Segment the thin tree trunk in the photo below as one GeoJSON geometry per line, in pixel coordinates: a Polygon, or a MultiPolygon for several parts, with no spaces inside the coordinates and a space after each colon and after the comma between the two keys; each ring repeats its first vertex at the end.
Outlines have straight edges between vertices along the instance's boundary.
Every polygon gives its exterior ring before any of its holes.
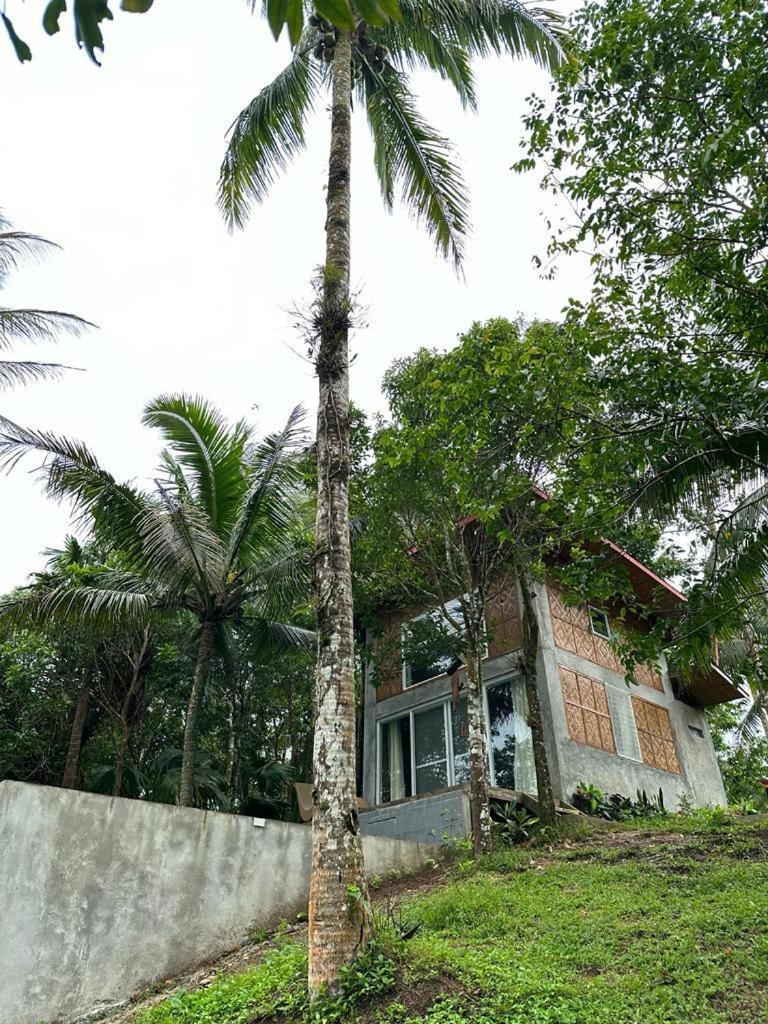
{"type": "Polygon", "coordinates": [[[491,851],[491,827],[489,803],[489,791],[486,752],[486,728],[481,665],[480,657],[477,651],[467,650],[467,696],[468,742],[470,777],[470,798],[473,851],[476,856],[491,851]]]}
{"type": "Polygon", "coordinates": [[[519,578],[522,597],[522,624],[523,645],[522,670],[524,678],[528,708],[528,722],[531,729],[534,760],[537,784],[537,799],[539,806],[539,816],[543,825],[553,825],[556,820],[556,811],[546,750],[539,697],[537,667],[539,647],[539,624],[528,582],[524,575],[520,574],[519,578]]]}
{"type": "Polygon", "coordinates": [[[239,724],[239,717],[237,725],[235,719],[234,696],[228,712],[228,746],[227,769],[226,774],[230,810],[234,805],[235,801],[235,778],[237,767],[237,727],[239,724]]]}
{"type": "Polygon", "coordinates": [[[83,685],[79,693],[74,713],[71,729],[67,755],[61,784],[62,788],[75,788],[82,746],[83,734],[90,693],[87,685],[83,685]]]}
{"type": "Polygon", "coordinates": [[[202,625],[198,654],[194,677],[189,699],[184,730],[182,761],[178,802],[180,806],[189,807],[194,806],[194,788],[195,762],[197,746],[197,727],[199,712],[208,678],[212,659],[215,631],[215,624],[206,620],[202,625]]]}
{"type": "Polygon", "coordinates": [[[136,702],[143,683],[142,672],[145,666],[145,661],[149,645],[149,629],[145,628],[140,646],[134,658],[128,652],[126,656],[132,668],[131,682],[120,708],[119,717],[121,733],[115,760],[115,774],[113,788],[113,796],[120,796],[122,791],[125,763],[133,722],[135,715],[136,702]]]}
{"type": "Polygon", "coordinates": [[[349,474],[349,370],[348,333],[350,288],[351,42],[351,35],[343,30],[338,36],[332,68],[333,79],[330,152],[327,197],[326,252],[317,366],[319,393],[317,432],[318,482],[315,565],[318,641],[315,705],[316,724],[313,763],[315,804],[312,822],[312,865],[309,905],[309,990],[315,996],[325,984],[335,989],[342,966],[354,960],[372,932],[372,918],[363,869],[362,841],[358,826],[355,774],[355,699],[353,619],[348,500],[349,474]]]}

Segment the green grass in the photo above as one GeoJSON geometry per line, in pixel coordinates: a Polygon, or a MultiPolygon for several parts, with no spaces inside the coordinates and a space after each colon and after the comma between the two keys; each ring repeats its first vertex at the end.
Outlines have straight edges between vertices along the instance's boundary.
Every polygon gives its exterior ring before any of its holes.
{"type": "Polygon", "coordinates": [[[223,977],[201,992],[177,995],[140,1016],[137,1024],[249,1024],[256,1021],[388,1022],[392,1024],[704,1024],[755,1024],[768,1021],[768,863],[765,857],[765,821],[751,825],[694,815],[691,819],[669,818],[620,830],[628,835],[594,834],[555,847],[519,848],[457,866],[455,880],[409,901],[403,908],[403,920],[421,922],[417,936],[404,944],[384,929],[375,957],[347,979],[347,994],[334,1004],[308,1014],[304,983],[306,950],[283,939],[266,962],[239,976],[223,977]]]}

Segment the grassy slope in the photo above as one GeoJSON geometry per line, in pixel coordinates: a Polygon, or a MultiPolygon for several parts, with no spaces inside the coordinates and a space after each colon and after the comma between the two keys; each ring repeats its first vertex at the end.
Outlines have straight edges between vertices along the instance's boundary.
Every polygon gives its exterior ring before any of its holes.
{"type": "Polygon", "coordinates": [[[256,1021],[313,1021],[472,1024],[747,1024],[768,1021],[768,834],[765,821],[749,824],[702,816],[674,818],[568,840],[553,847],[527,846],[456,866],[450,882],[407,899],[402,911],[403,920],[422,924],[417,936],[404,943],[383,929],[382,947],[363,971],[349,979],[350,996],[310,1017],[304,995],[305,948],[284,937],[265,962],[242,974],[219,978],[203,991],[178,994],[141,1015],[136,1024],[251,1024],[256,1021]]]}

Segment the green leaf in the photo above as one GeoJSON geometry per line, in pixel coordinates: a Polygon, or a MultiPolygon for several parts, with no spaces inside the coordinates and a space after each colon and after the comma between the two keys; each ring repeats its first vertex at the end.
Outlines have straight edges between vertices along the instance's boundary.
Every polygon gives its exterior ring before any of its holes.
{"type": "Polygon", "coordinates": [[[131,13],[146,13],[152,7],[154,0],[122,0],[121,5],[121,9],[131,13]]]}
{"type": "Polygon", "coordinates": [[[12,23],[8,17],[4,14],[0,14],[18,59],[21,63],[32,60],[32,54],[28,44],[21,39],[15,31],[12,23]]]}
{"type": "Polygon", "coordinates": [[[358,0],[356,6],[363,20],[377,27],[382,27],[390,20],[399,20],[401,16],[400,6],[398,0],[358,0]]]}
{"type": "Polygon", "coordinates": [[[50,0],[44,11],[43,18],[43,27],[47,34],[52,35],[57,33],[60,29],[59,21],[61,16],[66,10],[66,0],[50,0]]]}
{"type": "Polygon", "coordinates": [[[292,46],[296,46],[301,37],[304,21],[302,4],[299,0],[295,2],[290,2],[287,14],[287,22],[290,42],[292,46]]]}
{"type": "Polygon", "coordinates": [[[355,29],[355,22],[354,15],[349,0],[317,0],[316,9],[319,15],[338,27],[342,29],[351,30],[355,29]]]}
{"type": "MultiPolygon", "coordinates": [[[[289,0],[268,0],[266,10],[268,22],[275,38],[278,39],[282,29],[288,19],[288,12],[289,0]]],[[[295,0],[290,1],[296,7],[295,0]]]]}
{"type": "Polygon", "coordinates": [[[104,48],[104,40],[100,25],[101,20],[112,20],[113,16],[106,0],[74,0],[74,12],[76,36],[78,44],[84,48],[93,62],[99,64],[95,54],[97,49],[103,52],[104,48]]]}

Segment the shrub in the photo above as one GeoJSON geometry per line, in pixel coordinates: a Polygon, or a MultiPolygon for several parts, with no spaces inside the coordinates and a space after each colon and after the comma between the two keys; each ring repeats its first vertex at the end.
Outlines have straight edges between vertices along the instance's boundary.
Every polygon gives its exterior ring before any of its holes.
{"type": "Polygon", "coordinates": [[[660,788],[656,799],[649,798],[645,790],[637,790],[635,801],[618,793],[608,796],[595,786],[580,782],[573,796],[573,803],[580,810],[589,815],[607,820],[622,821],[639,818],[656,817],[667,813],[664,803],[663,792],[660,788]]]}

